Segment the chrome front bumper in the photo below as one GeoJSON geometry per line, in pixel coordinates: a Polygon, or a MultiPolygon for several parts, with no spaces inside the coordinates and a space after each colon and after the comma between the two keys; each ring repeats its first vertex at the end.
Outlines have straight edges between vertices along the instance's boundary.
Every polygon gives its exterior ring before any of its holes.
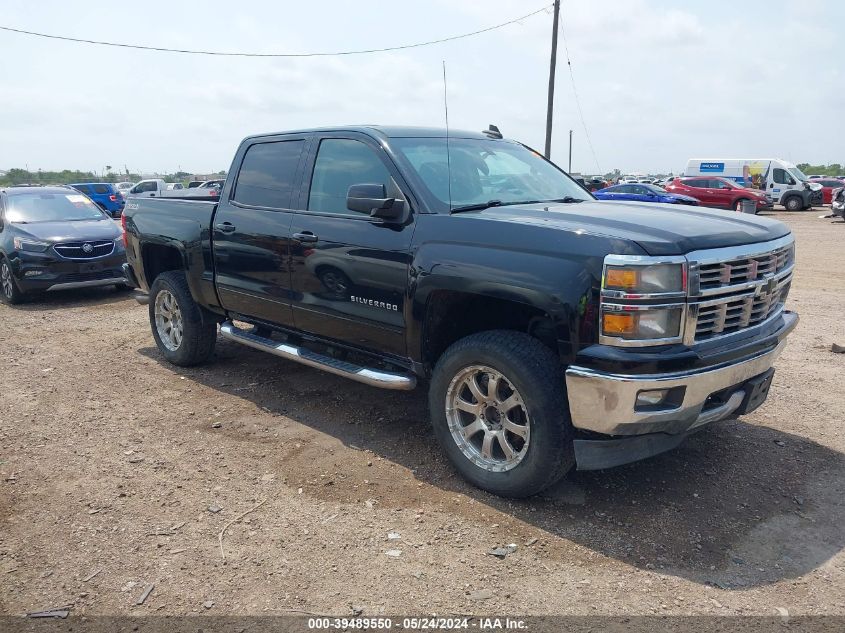
{"type": "Polygon", "coordinates": [[[656,433],[682,434],[703,425],[729,416],[740,407],[746,394],[742,384],[770,369],[786,344],[784,339],[774,349],[740,362],[712,369],[687,372],[643,375],[610,374],[572,365],[565,373],[572,423],[576,428],[614,436],[626,436],[656,433]],[[666,408],[641,410],[637,408],[637,398],[640,391],[681,388],[683,398],[666,408]],[[707,401],[711,396],[722,392],[717,404],[707,401]]]}

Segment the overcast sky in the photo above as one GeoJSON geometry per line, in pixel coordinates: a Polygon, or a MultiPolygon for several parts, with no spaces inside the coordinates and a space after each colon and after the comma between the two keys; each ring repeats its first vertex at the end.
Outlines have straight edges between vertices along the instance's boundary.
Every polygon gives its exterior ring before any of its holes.
{"type": "MultiPolygon", "coordinates": [[[[227,170],[238,141],[248,134],[324,125],[362,123],[443,126],[442,59],[447,63],[450,125],[478,131],[495,122],[506,135],[543,150],[551,18],[550,10],[503,29],[447,44],[381,54],[300,59],[250,59],[192,56],[81,45],[0,32],[0,168],[103,170],[104,165],[146,172],[227,170]]],[[[678,172],[690,157],[779,157],[798,162],[845,163],[845,3],[838,0],[709,0],[705,4],[651,0],[563,0],[562,21],[586,125],[595,150],[594,159],[577,111],[561,39],[556,90],[553,159],[566,168],[569,128],[574,130],[573,172],[678,172]]],[[[184,2],[146,0],[142,3],[38,1],[36,12],[31,0],[1,0],[0,25],[69,36],[169,47],[274,53],[348,50],[399,45],[444,37],[491,26],[542,7],[546,0],[395,0],[317,1],[263,0],[184,2]]]]}

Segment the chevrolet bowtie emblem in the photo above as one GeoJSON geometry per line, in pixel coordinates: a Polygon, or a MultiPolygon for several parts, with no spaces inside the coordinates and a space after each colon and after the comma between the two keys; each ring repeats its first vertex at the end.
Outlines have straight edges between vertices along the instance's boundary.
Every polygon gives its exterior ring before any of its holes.
{"type": "Polygon", "coordinates": [[[756,287],[755,296],[759,297],[764,296],[769,296],[773,294],[776,290],[778,286],[778,282],[776,278],[770,277],[762,284],[756,287]]]}

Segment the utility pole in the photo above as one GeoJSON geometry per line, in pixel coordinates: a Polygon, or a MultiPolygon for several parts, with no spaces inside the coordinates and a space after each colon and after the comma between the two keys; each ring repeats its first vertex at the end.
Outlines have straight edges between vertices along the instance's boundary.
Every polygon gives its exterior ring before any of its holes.
{"type": "Polygon", "coordinates": [[[550,159],[552,132],[553,110],[555,79],[557,48],[559,18],[560,4],[560,0],[554,0],[554,6],[553,27],[551,51],[549,79],[546,127],[545,152],[545,158],[550,159]]]}
{"type": "Polygon", "coordinates": [[[572,148],[573,134],[573,130],[569,129],[569,153],[568,172],[571,173],[572,171],[572,148]]]}

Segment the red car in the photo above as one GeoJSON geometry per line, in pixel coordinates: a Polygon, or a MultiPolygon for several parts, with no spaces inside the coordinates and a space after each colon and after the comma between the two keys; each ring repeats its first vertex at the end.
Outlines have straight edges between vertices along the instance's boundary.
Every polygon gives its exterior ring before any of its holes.
{"type": "Polygon", "coordinates": [[[809,182],[814,183],[822,184],[823,204],[831,204],[833,191],[842,187],[845,186],[845,181],[831,177],[827,178],[817,178],[809,179],[809,182]]]}
{"type": "Polygon", "coordinates": [[[757,203],[756,210],[773,207],[772,201],[761,191],[744,187],[731,180],[725,178],[708,176],[700,176],[696,177],[677,177],[663,187],[670,192],[694,197],[700,200],[702,206],[732,209],[741,212],[741,202],[745,200],[752,200],[757,203]]]}

